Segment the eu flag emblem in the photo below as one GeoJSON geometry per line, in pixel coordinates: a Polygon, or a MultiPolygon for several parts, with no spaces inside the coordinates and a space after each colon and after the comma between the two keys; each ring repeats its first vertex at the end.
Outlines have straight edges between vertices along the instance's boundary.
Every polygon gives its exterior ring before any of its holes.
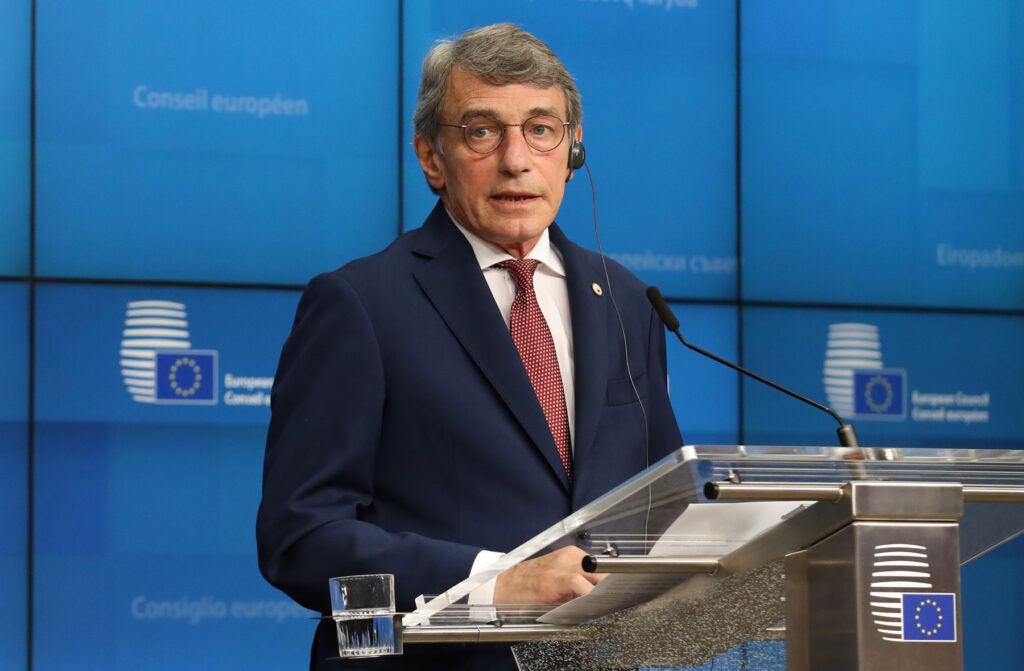
{"type": "Polygon", "coordinates": [[[902,597],[903,617],[903,641],[924,641],[953,642],[957,641],[955,595],[951,593],[904,593],[902,597]]]}
{"type": "Polygon", "coordinates": [[[155,352],[156,364],[156,403],[216,404],[217,400],[217,375],[218,353],[213,350],[193,350],[179,349],[155,352]]]}
{"type": "Polygon", "coordinates": [[[906,417],[906,372],[902,369],[864,369],[853,371],[854,406],[855,416],[859,418],[900,419],[906,417]]]}

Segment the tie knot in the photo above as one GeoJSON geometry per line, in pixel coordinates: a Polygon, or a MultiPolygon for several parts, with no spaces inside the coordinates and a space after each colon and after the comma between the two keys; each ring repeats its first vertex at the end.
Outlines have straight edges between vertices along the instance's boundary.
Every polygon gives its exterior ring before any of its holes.
{"type": "Polygon", "coordinates": [[[540,262],[534,259],[517,259],[515,260],[507,260],[494,265],[495,267],[502,268],[508,271],[512,277],[515,283],[517,291],[528,290],[533,288],[533,275],[536,268],[540,262]]]}

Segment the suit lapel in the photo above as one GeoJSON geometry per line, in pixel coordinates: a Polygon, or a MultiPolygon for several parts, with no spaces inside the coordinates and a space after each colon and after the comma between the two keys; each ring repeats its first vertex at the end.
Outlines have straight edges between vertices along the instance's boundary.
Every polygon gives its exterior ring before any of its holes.
{"type": "Polygon", "coordinates": [[[568,491],[569,484],[547,423],[517,351],[469,244],[450,221],[442,205],[438,204],[418,234],[413,252],[429,261],[418,266],[414,271],[415,278],[437,311],[540,451],[568,491]]]}
{"type": "Polygon", "coordinates": [[[593,256],[568,240],[558,227],[554,225],[549,229],[552,240],[562,255],[566,271],[573,334],[575,381],[575,406],[574,479],[579,487],[584,484],[591,465],[588,456],[595,438],[606,395],[608,358],[607,289],[602,268],[593,261],[593,256]],[[602,288],[600,296],[593,289],[595,283],[602,288]]]}

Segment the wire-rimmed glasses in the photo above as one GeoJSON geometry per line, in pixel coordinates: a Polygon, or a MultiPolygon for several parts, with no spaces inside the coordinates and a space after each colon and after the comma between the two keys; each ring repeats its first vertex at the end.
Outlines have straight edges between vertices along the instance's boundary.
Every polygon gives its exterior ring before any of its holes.
{"type": "Polygon", "coordinates": [[[438,124],[444,127],[459,128],[463,130],[465,142],[470,149],[479,154],[488,154],[496,150],[504,139],[506,128],[519,127],[527,144],[532,148],[540,152],[548,152],[558,147],[564,139],[566,128],[573,124],[550,115],[535,115],[518,124],[507,124],[488,116],[472,117],[462,124],[438,124]]]}

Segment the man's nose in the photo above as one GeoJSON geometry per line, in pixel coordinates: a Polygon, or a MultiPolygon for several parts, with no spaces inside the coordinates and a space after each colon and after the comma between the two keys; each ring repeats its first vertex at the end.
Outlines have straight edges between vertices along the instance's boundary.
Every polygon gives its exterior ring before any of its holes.
{"type": "Polygon", "coordinates": [[[508,127],[499,149],[500,155],[500,169],[505,172],[512,173],[520,173],[529,170],[533,160],[532,151],[526,142],[520,127],[508,127]]]}

